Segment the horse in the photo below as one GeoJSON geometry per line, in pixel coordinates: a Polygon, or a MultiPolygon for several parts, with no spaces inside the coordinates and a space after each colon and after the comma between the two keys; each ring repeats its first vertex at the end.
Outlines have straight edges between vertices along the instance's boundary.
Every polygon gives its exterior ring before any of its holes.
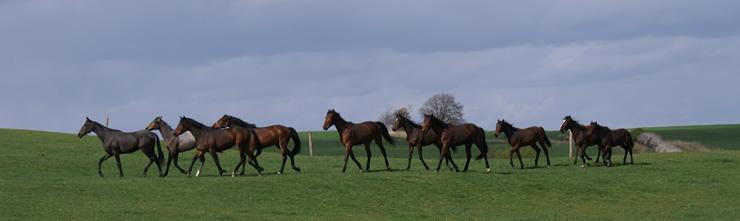
{"type": "Polygon", "coordinates": [[[439,172],[443,158],[447,158],[452,164],[456,171],[459,172],[458,168],[449,153],[449,149],[455,146],[464,144],[466,147],[467,160],[463,172],[467,171],[471,157],[471,147],[474,143],[482,153],[476,157],[476,161],[482,158],[486,160],[485,161],[487,172],[490,173],[491,171],[487,158],[488,148],[485,138],[484,130],[476,125],[471,123],[469,123],[458,125],[447,124],[434,116],[425,114],[424,123],[422,129],[422,133],[428,133],[431,129],[434,133],[439,135],[439,140],[442,144],[442,148],[438,165],[435,171],[435,174],[439,172]]]}
{"type": "Polygon", "coordinates": [[[626,165],[626,161],[627,155],[629,152],[631,164],[634,164],[632,156],[632,152],[634,145],[632,138],[631,133],[625,129],[612,130],[607,127],[601,126],[596,122],[592,121],[590,125],[590,129],[588,130],[587,135],[588,136],[595,134],[601,138],[601,145],[605,146],[602,157],[604,165],[608,167],[612,166],[611,157],[611,147],[616,146],[621,146],[625,151],[625,155],[622,163],[626,165]]]}
{"type": "Polygon", "coordinates": [[[191,150],[195,148],[196,144],[195,139],[190,131],[188,131],[178,136],[174,136],[173,130],[169,124],[162,120],[162,115],[154,119],[149,125],[145,127],[145,130],[151,131],[154,130],[159,130],[162,136],[169,151],[169,155],[167,161],[167,166],[165,171],[163,177],[167,177],[169,169],[174,159],[174,164],[184,175],[187,172],[178,165],[179,153],[191,150]]]}
{"type": "Polygon", "coordinates": [[[97,122],[93,121],[86,117],[86,121],[78,132],[78,137],[81,138],[91,132],[95,132],[103,144],[103,147],[106,153],[99,161],[98,166],[98,172],[101,177],[104,177],[101,168],[103,162],[112,156],[115,157],[121,178],[123,176],[123,172],[121,168],[120,154],[131,153],[140,149],[150,160],[144,169],[144,177],[146,177],[148,169],[153,162],[156,162],[159,169],[159,176],[163,177],[161,167],[163,163],[163,153],[160,146],[159,137],[154,133],[143,130],[128,133],[123,131],[108,128],[97,122]],[[159,157],[155,156],[154,148],[155,144],[158,150],[159,157]]]}
{"type": "MultiPolygon", "coordinates": [[[[572,131],[574,140],[576,145],[576,156],[578,156],[579,149],[581,152],[581,157],[584,165],[589,163],[584,160],[592,160],[586,153],[587,146],[598,145],[597,157],[595,162],[598,163],[599,161],[599,157],[604,147],[601,143],[601,140],[599,136],[593,134],[589,136],[585,136],[587,132],[591,125],[580,125],[577,121],[573,120],[571,116],[569,115],[563,118],[563,122],[560,127],[560,132],[564,133],[568,130],[572,131]]],[[[578,157],[573,160],[576,165],[578,157]]]]}
{"type": "Polygon", "coordinates": [[[383,137],[389,144],[394,144],[393,138],[389,134],[386,126],[381,122],[366,121],[358,124],[346,121],[334,109],[330,109],[327,113],[323,127],[324,130],[328,130],[331,126],[335,126],[340,136],[340,141],[345,147],[344,166],[342,170],[343,174],[346,170],[348,158],[349,156],[356,163],[362,174],[363,170],[362,167],[353,154],[352,147],[359,144],[364,144],[367,155],[367,165],[365,170],[369,172],[371,158],[372,154],[370,149],[370,145],[373,140],[376,143],[380,149],[385,161],[386,166],[388,171],[392,170],[388,162],[385,149],[382,142],[383,137]]]}
{"type": "Polygon", "coordinates": [[[246,155],[254,162],[254,166],[257,170],[260,177],[262,174],[255,157],[252,153],[255,150],[250,148],[253,146],[249,144],[254,135],[250,130],[242,128],[237,128],[219,129],[206,126],[199,122],[189,118],[182,116],[178,125],[172,133],[177,136],[187,131],[191,132],[195,139],[197,152],[191,163],[186,175],[189,176],[196,159],[200,158],[200,166],[195,176],[198,177],[205,161],[203,155],[206,152],[210,153],[214,160],[219,170],[219,175],[222,175],[225,170],[223,170],[218,159],[217,153],[232,148],[235,144],[238,148],[241,160],[232,173],[232,177],[236,176],[236,172],[240,164],[245,162],[246,155]]]}
{"type": "Polygon", "coordinates": [[[287,157],[290,157],[292,169],[301,172],[300,168],[296,167],[294,161],[294,156],[301,152],[301,146],[300,139],[297,132],[294,128],[281,125],[275,125],[264,127],[255,127],[255,125],[245,122],[239,118],[228,115],[223,115],[218,121],[213,124],[214,128],[234,127],[251,128],[257,136],[257,139],[261,145],[260,149],[274,145],[281,150],[282,156],[282,165],[277,174],[282,174],[283,172],[287,157]],[[289,151],[287,147],[291,137],[293,140],[294,145],[293,150],[289,151]]]}
{"type": "MultiPolygon", "coordinates": [[[[409,144],[409,151],[408,164],[406,170],[409,170],[411,165],[411,160],[414,148],[416,145],[418,150],[419,158],[425,168],[429,171],[429,168],[423,159],[422,146],[433,144],[439,149],[440,153],[442,153],[442,144],[439,140],[439,137],[432,131],[426,133],[422,133],[422,126],[415,123],[402,115],[398,114],[396,116],[395,122],[392,127],[393,132],[403,127],[407,135],[407,141],[409,144]]],[[[452,170],[449,164],[449,161],[447,161],[447,166],[452,170]]],[[[453,146],[453,151],[456,151],[456,146],[453,146]]]]}
{"type": "Polygon", "coordinates": [[[493,135],[497,137],[502,131],[507,138],[508,143],[513,147],[510,153],[510,165],[515,169],[513,161],[513,154],[516,152],[520,162],[520,169],[524,168],[519,149],[520,147],[529,145],[536,151],[535,168],[538,168],[538,160],[540,153],[540,148],[536,145],[539,143],[546,156],[548,168],[550,168],[550,161],[547,147],[551,147],[551,143],[547,137],[544,128],[535,126],[524,129],[514,127],[513,125],[502,119],[497,121],[496,130],[493,135]]]}

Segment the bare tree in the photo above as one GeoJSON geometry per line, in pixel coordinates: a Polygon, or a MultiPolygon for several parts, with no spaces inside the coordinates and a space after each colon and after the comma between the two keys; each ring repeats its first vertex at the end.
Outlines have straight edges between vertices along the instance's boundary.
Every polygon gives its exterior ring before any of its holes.
{"type": "Polygon", "coordinates": [[[396,116],[400,114],[400,115],[410,119],[410,111],[412,106],[408,105],[407,107],[403,107],[395,110],[391,107],[388,108],[381,116],[379,121],[383,123],[388,127],[390,128],[395,122],[396,116]]]}
{"type": "Polygon", "coordinates": [[[466,122],[463,117],[463,105],[459,103],[455,102],[455,98],[453,95],[446,93],[440,93],[434,95],[427,100],[422,106],[419,110],[419,114],[423,115],[428,114],[432,114],[439,119],[447,123],[457,124],[461,124],[466,122]]]}

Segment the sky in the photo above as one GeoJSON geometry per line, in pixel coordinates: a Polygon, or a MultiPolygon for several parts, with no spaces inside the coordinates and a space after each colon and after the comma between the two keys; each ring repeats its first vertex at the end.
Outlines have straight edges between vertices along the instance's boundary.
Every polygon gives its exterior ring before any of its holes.
{"type": "Polygon", "coordinates": [[[538,1],[440,1],[434,0],[322,1],[209,1],[175,0],[149,1],[45,0],[0,0],[0,128],[76,133],[88,117],[103,124],[108,116],[110,127],[126,131],[141,130],[159,115],[174,128],[182,115],[210,125],[226,113],[261,126],[280,124],[302,131],[320,131],[328,109],[336,109],[347,122],[377,121],[386,110],[412,105],[412,120],[422,121],[417,109],[433,94],[450,93],[464,106],[464,120],[492,131],[498,119],[504,119],[518,127],[541,126],[548,130],[557,130],[566,114],[586,125],[591,121],[615,128],[740,123],[740,12],[740,1],[694,1],[672,0],[619,1],[586,0],[538,1]]]}

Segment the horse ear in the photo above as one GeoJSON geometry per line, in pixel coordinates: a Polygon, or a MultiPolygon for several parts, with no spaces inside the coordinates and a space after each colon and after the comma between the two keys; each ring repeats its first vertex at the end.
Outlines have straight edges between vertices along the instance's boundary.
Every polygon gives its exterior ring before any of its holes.
{"type": "Polygon", "coordinates": [[[91,121],[89,118],[89,117],[86,116],[86,121],[91,121]]]}

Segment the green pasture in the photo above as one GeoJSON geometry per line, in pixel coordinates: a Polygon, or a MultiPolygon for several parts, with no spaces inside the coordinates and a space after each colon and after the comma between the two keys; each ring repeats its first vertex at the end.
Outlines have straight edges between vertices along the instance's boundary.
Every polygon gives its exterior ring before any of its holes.
{"type": "MultiPolygon", "coordinates": [[[[525,169],[512,169],[507,159],[490,159],[493,172],[486,174],[483,161],[472,161],[468,173],[459,173],[443,170],[437,174],[423,169],[415,151],[410,171],[404,171],[409,149],[402,138],[397,138],[397,145],[387,147],[392,171],[385,171],[381,154],[376,145],[372,145],[373,158],[370,172],[359,173],[355,164],[349,163],[347,173],[341,174],[344,150],[335,130],[312,132],[315,156],[309,156],[308,132],[301,133],[303,152],[296,157],[296,163],[304,172],[296,172],[287,167],[284,175],[275,174],[280,165],[280,157],[272,147],[257,159],[266,169],[264,177],[257,177],[254,168],[247,168],[247,174],[241,177],[219,176],[211,157],[207,155],[203,173],[200,177],[187,177],[172,167],[167,178],[158,178],[156,165],[150,168],[147,178],[141,176],[147,160],[141,152],[121,156],[125,176],[120,179],[113,157],[103,164],[104,179],[97,175],[97,162],[104,154],[100,141],[93,134],[80,139],[76,135],[35,131],[0,129],[0,214],[7,220],[36,220],[43,219],[66,220],[181,220],[185,219],[212,220],[276,219],[283,220],[361,220],[390,219],[411,220],[426,219],[481,220],[684,220],[689,219],[730,220],[740,218],[740,152],[736,152],[736,136],[710,133],[694,138],[696,142],[718,141],[710,145],[724,150],[657,154],[645,153],[635,155],[635,165],[622,165],[620,157],[616,157],[615,166],[610,168],[594,163],[586,169],[572,163],[572,158],[567,157],[567,143],[557,144],[551,150],[552,168],[546,168],[544,158],[540,159],[540,168],[533,168],[533,158],[524,158],[525,169]]],[[[678,132],[669,128],[644,129],[668,137],[691,138],[690,134],[717,129],[710,127],[678,132]]],[[[236,150],[229,150],[220,154],[222,165],[230,172],[238,161],[236,150]]],[[[430,166],[436,164],[439,156],[435,147],[425,147],[425,159],[430,166]]],[[[505,150],[506,145],[490,135],[490,144],[494,150],[505,150]]],[[[188,166],[194,152],[187,152],[180,155],[180,166],[188,166]]],[[[366,160],[363,147],[357,145],[354,150],[363,166],[366,160]]],[[[464,166],[464,151],[462,147],[454,156],[459,166],[464,166]]],[[[547,132],[553,142],[559,132],[547,132]]]]}

